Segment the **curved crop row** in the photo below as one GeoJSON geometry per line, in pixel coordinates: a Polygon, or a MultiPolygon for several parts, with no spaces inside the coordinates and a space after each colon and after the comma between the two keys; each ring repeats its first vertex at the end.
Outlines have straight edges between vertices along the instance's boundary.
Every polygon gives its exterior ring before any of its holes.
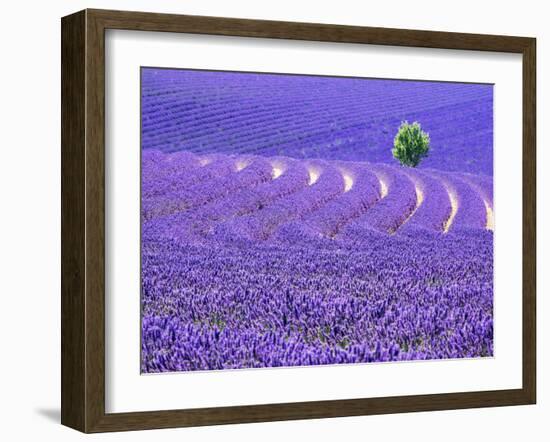
{"type": "Polygon", "coordinates": [[[214,200],[227,196],[234,192],[251,187],[272,179],[272,165],[265,159],[258,157],[256,158],[242,158],[238,159],[228,158],[218,161],[212,165],[212,170],[219,171],[219,175],[209,180],[188,187],[183,183],[185,180],[175,183],[173,190],[164,194],[160,198],[142,201],[142,215],[145,220],[203,205],[214,200]]]}
{"type": "Polygon", "coordinates": [[[417,195],[415,186],[411,179],[404,173],[395,168],[378,165],[375,170],[388,190],[387,196],[366,213],[349,224],[342,230],[341,237],[347,239],[359,239],[367,233],[365,231],[376,231],[388,234],[394,233],[407,219],[417,206],[417,195]]]}
{"type": "Polygon", "coordinates": [[[488,177],[432,171],[407,170],[393,166],[346,162],[305,162],[282,157],[269,158],[245,156],[229,157],[221,155],[199,158],[189,153],[167,154],[151,151],[144,155],[142,215],[145,222],[157,217],[156,225],[148,224],[148,228],[172,237],[188,234],[213,235],[219,239],[251,238],[266,239],[271,236],[284,241],[307,238],[358,239],[371,237],[374,232],[412,236],[430,232],[447,232],[462,228],[476,229],[485,228],[492,230],[492,179],[488,177]],[[149,172],[157,165],[160,172],[156,175],[149,172]]]}
{"type": "Polygon", "coordinates": [[[416,171],[413,176],[413,180],[422,194],[422,202],[412,216],[399,228],[398,233],[402,235],[408,235],[413,237],[423,231],[434,232],[443,232],[445,223],[450,217],[452,208],[448,193],[446,188],[440,180],[426,173],[416,171]]]}
{"type": "Polygon", "coordinates": [[[489,230],[494,230],[494,213],[493,190],[493,181],[491,177],[480,175],[464,174],[460,176],[477,191],[483,200],[486,208],[486,228],[489,230]]]}
{"type": "MultiPolygon", "coordinates": [[[[205,164],[213,162],[215,158],[200,158],[189,152],[184,151],[164,155],[165,158],[161,161],[153,162],[142,160],[141,196],[145,199],[154,198],[175,190],[180,186],[189,186],[215,176],[224,172],[224,170],[219,164],[214,167],[204,167],[205,164]]],[[[226,168],[225,172],[229,172],[226,168]]]]}
{"type": "Polygon", "coordinates": [[[345,183],[345,192],[315,211],[310,213],[298,220],[283,224],[278,230],[277,237],[282,240],[291,240],[307,236],[318,237],[334,238],[345,225],[365,212],[381,198],[380,180],[372,171],[370,166],[365,164],[341,163],[339,167],[345,183]]]}
{"type": "Polygon", "coordinates": [[[343,177],[337,168],[325,162],[311,162],[307,165],[310,177],[310,185],[304,189],[272,204],[250,215],[244,216],[219,225],[214,229],[214,235],[219,238],[231,239],[238,238],[245,238],[266,239],[270,237],[278,226],[293,219],[303,216],[317,209],[345,191],[345,185],[343,177]]]}
{"type": "Polygon", "coordinates": [[[180,237],[187,235],[204,235],[210,233],[214,225],[231,219],[258,211],[280,199],[301,190],[307,185],[309,178],[308,170],[303,163],[288,159],[277,158],[269,160],[273,167],[272,172],[273,180],[261,183],[255,187],[242,189],[241,191],[229,194],[224,198],[202,206],[161,218],[156,223],[155,230],[163,236],[172,237],[180,237]]]}
{"type": "Polygon", "coordinates": [[[193,170],[201,165],[201,159],[194,154],[186,151],[182,151],[166,154],[157,150],[150,149],[142,151],[141,166],[142,196],[148,196],[151,191],[157,193],[163,191],[160,181],[163,179],[171,180],[173,175],[186,175],[191,174],[193,170]]]}
{"type": "Polygon", "coordinates": [[[483,199],[487,201],[492,208],[493,206],[493,181],[492,177],[481,175],[466,174],[462,174],[461,177],[466,181],[477,189],[481,195],[483,199]]]}
{"type": "Polygon", "coordinates": [[[461,229],[485,229],[487,224],[487,213],[485,203],[479,193],[469,184],[458,176],[454,176],[450,174],[431,172],[433,175],[437,176],[445,183],[452,203],[456,205],[456,211],[452,219],[446,227],[446,231],[451,232],[461,229]]]}
{"type": "Polygon", "coordinates": [[[151,171],[144,173],[142,168],[141,214],[144,221],[162,215],[162,208],[164,203],[175,193],[203,184],[208,181],[228,175],[235,172],[235,159],[225,156],[216,155],[206,158],[201,165],[183,174],[177,174],[177,178],[170,175],[166,176],[162,173],[156,174],[151,171]],[[157,194],[156,187],[162,185],[165,191],[157,194]]]}

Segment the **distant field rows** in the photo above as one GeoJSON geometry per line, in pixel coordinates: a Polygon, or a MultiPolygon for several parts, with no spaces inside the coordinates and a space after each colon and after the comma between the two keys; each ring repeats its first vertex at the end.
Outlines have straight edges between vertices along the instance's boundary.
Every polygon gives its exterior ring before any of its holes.
{"type": "Polygon", "coordinates": [[[144,231],[180,239],[200,238],[264,240],[282,241],[293,238],[324,238],[328,240],[359,240],[372,234],[399,235],[451,234],[459,230],[493,230],[492,178],[461,173],[450,173],[425,169],[421,171],[405,167],[359,162],[311,160],[299,160],[282,157],[208,155],[200,156],[188,152],[164,153],[154,150],[144,150],[142,164],[142,218],[144,222],[144,231]]]}
{"type": "Polygon", "coordinates": [[[217,72],[158,70],[145,69],[142,74],[142,148],[157,149],[167,152],[185,150],[200,154],[214,152],[230,154],[283,155],[299,159],[310,158],[365,160],[377,162],[392,162],[390,147],[401,120],[420,121],[431,137],[434,150],[421,167],[492,175],[492,156],[483,154],[492,148],[493,129],[492,118],[493,92],[491,86],[429,82],[416,82],[306,76],[287,76],[217,72]]]}

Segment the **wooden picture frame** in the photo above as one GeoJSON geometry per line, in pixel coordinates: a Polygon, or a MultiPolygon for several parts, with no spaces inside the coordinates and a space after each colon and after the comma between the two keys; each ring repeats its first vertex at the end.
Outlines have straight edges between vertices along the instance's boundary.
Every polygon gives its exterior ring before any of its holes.
{"type": "Polygon", "coordinates": [[[62,424],[84,432],[97,432],[317,418],[529,404],[534,404],[536,399],[536,55],[536,42],[534,38],[300,23],[100,10],[86,10],[62,18],[62,340],[62,424]],[[105,97],[105,29],[153,31],[316,41],[517,53],[523,56],[523,332],[523,386],[518,389],[275,404],[107,414],[105,410],[105,97]]]}

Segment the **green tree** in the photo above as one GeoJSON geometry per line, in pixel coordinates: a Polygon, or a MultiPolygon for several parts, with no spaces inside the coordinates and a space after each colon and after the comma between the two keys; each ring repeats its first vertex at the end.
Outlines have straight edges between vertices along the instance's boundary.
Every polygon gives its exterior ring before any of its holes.
{"type": "Polygon", "coordinates": [[[428,133],[424,132],[418,122],[414,122],[410,125],[407,121],[403,121],[400,126],[394,140],[394,147],[392,150],[393,155],[402,165],[410,167],[415,167],[420,163],[421,159],[427,156],[430,148],[430,138],[428,133]]]}

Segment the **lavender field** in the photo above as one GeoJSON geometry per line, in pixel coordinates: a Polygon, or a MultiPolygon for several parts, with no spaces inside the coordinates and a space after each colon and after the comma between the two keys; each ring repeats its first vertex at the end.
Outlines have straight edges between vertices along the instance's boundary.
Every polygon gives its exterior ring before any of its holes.
{"type": "Polygon", "coordinates": [[[489,85],[215,72],[143,68],[142,73],[142,325],[142,373],[434,359],[486,357],[493,355],[493,88],[489,85]],[[403,167],[392,156],[393,139],[402,120],[418,121],[431,137],[431,151],[418,167],[403,167]]]}

